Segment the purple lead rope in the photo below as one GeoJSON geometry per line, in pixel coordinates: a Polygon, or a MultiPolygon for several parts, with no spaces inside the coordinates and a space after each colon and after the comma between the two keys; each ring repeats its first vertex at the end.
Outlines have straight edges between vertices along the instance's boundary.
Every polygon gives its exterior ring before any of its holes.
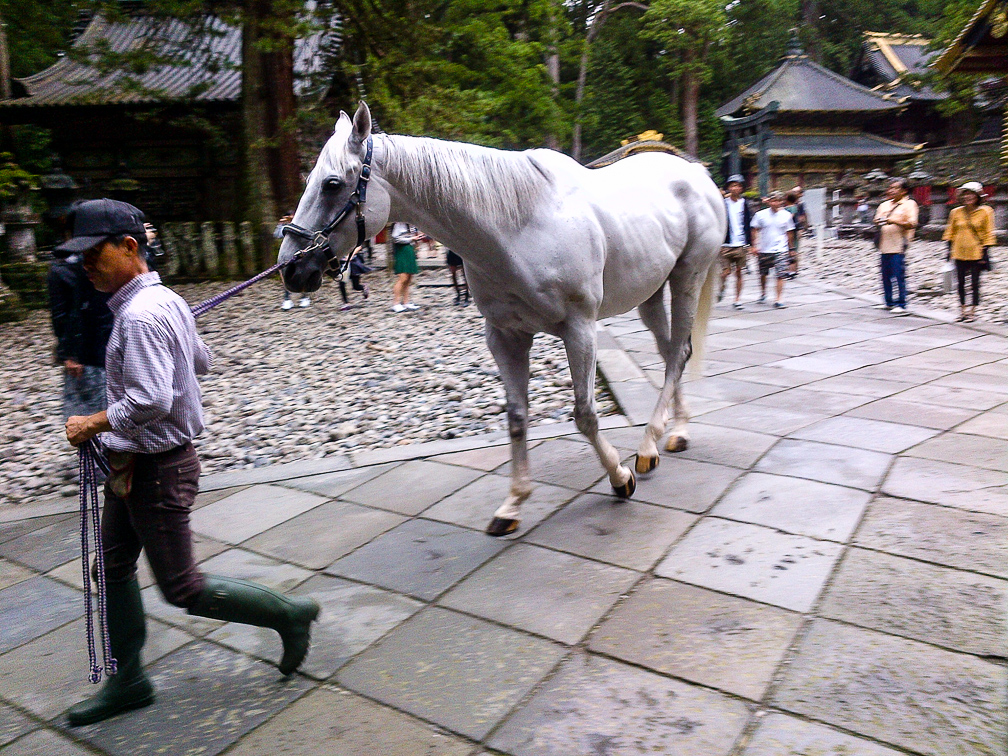
{"type": "Polygon", "coordinates": [[[103,551],[97,490],[97,468],[99,467],[107,474],[108,468],[95,441],[91,439],[79,446],[80,502],[83,588],[85,595],[85,610],[91,682],[97,684],[101,679],[103,671],[109,675],[116,675],[118,662],[112,656],[109,638],[103,551]],[[94,529],[94,547],[97,570],[98,616],[102,639],[103,667],[97,665],[91,587],[91,573],[89,567],[89,523],[94,529]]]}
{"type": "Polygon", "coordinates": [[[271,275],[285,266],[292,261],[286,261],[282,263],[278,262],[250,279],[239,284],[204,301],[190,308],[194,317],[198,317],[238,293],[261,280],[271,275]]]}

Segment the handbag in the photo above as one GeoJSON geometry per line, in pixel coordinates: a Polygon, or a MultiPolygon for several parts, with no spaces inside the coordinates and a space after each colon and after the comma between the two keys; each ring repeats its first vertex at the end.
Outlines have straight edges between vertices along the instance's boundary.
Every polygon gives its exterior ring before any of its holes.
{"type": "Polygon", "coordinates": [[[950,294],[955,290],[956,282],[956,264],[950,260],[942,264],[941,273],[941,290],[943,294],[950,294]]]}

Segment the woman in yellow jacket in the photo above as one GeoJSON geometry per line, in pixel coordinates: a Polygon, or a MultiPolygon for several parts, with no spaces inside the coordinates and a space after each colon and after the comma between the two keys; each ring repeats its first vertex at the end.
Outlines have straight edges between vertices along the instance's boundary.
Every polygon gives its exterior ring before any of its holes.
{"type": "Polygon", "coordinates": [[[949,246],[949,258],[955,261],[958,280],[958,291],[961,307],[960,321],[972,321],[979,301],[979,281],[981,271],[989,269],[989,247],[995,244],[994,225],[994,214],[991,206],[980,204],[984,189],[979,182],[967,182],[958,189],[962,205],[951,210],[943,237],[949,246]],[[971,278],[972,298],[972,307],[967,308],[965,285],[967,275],[971,278]]]}

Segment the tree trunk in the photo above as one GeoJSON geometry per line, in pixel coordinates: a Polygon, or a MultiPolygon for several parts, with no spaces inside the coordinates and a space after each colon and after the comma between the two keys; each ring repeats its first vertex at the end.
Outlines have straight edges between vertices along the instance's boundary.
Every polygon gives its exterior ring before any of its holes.
{"type": "MultiPolygon", "coordinates": [[[[556,110],[559,97],[560,73],[560,62],[558,48],[559,42],[558,11],[555,1],[550,3],[549,32],[549,40],[547,49],[546,70],[551,82],[551,99],[556,110]]],[[[556,131],[556,123],[555,120],[545,138],[545,146],[550,149],[560,150],[560,141],[556,131]]]]}
{"type": "Polygon", "coordinates": [[[801,0],[800,8],[803,24],[808,31],[806,35],[805,50],[808,56],[814,61],[821,64],[821,48],[819,31],[821,26],[821,12],[819,0],[801,0]]]}
{"type": "MultiPolygon", "coordinates": [[[[688,69],[683,75],[682,90],[682,117],[684,132],[684,149],[687,154],[696,157],[698,153],[698,130],[697,117],[700,83],[698,75],[688,69]]],[[[687,55],[688,63],[692,55],[687,55]]]]}

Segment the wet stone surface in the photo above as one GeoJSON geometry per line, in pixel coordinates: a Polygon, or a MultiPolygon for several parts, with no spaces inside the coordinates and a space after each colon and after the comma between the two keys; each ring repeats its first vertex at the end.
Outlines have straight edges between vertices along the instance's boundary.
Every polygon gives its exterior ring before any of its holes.
{"type": "Polygon", "coordinates": [[[742,752],[743,756],[836,756],[900,756],[900,752],[878,744],[840,732],[822,724],[804,721],[784,714],[772,713],[763,718],[749,743],[742,752]]]}
{"type": "Polygon", "coordinates": [[[1006,753],[1004,735],[1008,721],[1008,671],[1003,667],[972,656],[945,651],[925,644],[825,620],[817,620],[803,641],[774,700],[776,706],[930,756],[941,756],[952,753],[968,753],[980,756],[1002,756],[1006,753]]]}

